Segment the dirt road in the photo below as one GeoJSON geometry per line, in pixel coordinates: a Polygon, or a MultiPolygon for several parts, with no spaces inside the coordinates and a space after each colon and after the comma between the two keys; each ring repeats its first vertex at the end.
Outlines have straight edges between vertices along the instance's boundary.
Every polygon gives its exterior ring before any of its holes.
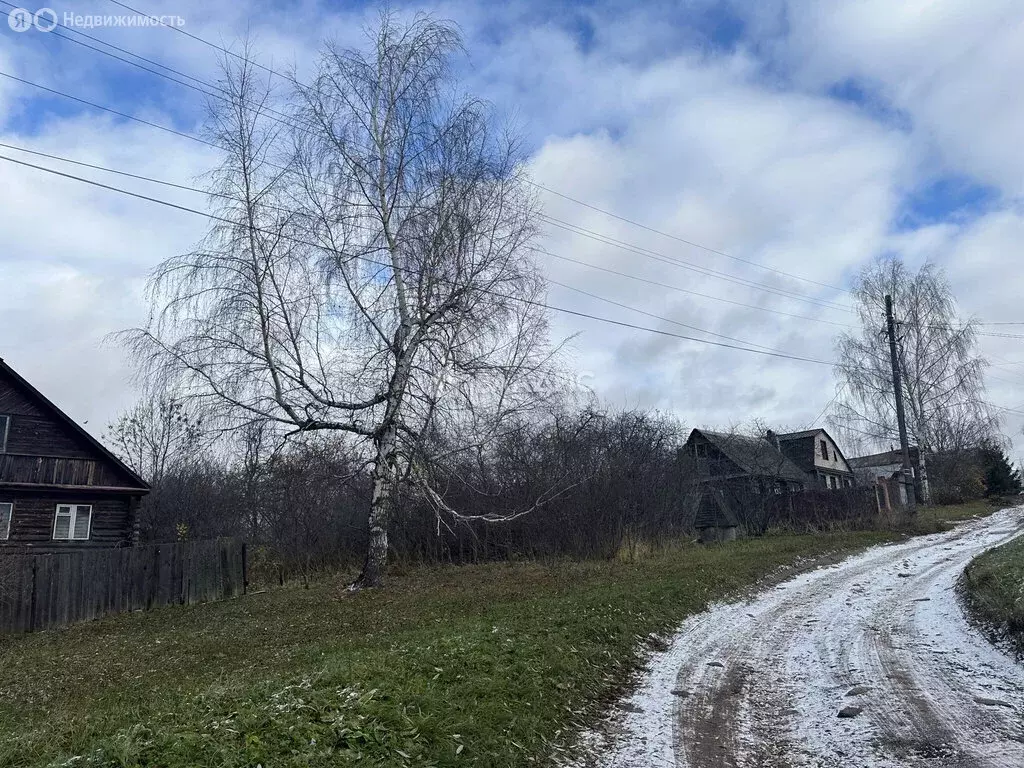
{"type": "Polygon", "coordinates": [[[975,555],[1024,531],[1024,507],[962,525],[955,531],[874,549],[850,559],[797,577],[746,602],[718,606],[686,622],[666,652],[656,655],[641,686],[627,702],[597,764],[611,768],[753,766],[941,766],[1011,768],[1024,767],[1024,667],[991,646],[965,619],[952,589],[959,573],[975,555]]]}

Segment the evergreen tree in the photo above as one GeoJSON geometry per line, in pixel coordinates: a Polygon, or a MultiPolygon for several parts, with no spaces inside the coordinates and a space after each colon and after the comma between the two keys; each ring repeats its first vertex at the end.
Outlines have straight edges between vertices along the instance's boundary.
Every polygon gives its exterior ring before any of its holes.
{"type": "Polygon", "coordinates": [[[985,480],[986,496],[1003,496],[1020,494],[1022,487],[1022,479],[1020,470],[1014,467],[1010,462],[1002,448],[997,445],[989,444],[981,447],[980,456],[985,480]]]}

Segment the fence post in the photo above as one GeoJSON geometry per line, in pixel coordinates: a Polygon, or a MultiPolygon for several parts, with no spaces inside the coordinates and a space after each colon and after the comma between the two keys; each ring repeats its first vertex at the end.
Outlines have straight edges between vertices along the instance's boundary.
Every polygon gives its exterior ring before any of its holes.
{"type": "Polygon", "coordinates": [[[247,543],[242,541],[242,577],[243,595],[247,594],[248,580],[248,564],[247,543]]]}
{"type": "Polygon", "coordinates": [[[37,579],[38,563],[37,556],[32,555],[32,574],[29,619],[29,623],[28,632],[35,632],[36,618],[37,594],[37,579]]]}

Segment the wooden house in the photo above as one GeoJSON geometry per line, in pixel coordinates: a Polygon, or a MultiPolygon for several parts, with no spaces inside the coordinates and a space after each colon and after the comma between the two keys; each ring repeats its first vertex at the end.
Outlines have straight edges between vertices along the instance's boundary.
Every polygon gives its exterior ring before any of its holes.
{"type": "Polygon", "coordinates": [[[853,469],[835,442],[825,430],[818,428],[791,433],[779,434],[769,431],[767,436],[790,460],[813,480],[810,487],[814,486],[835,489],[850,487],[854,485],[855,477],[853,469]]]}
{"type": "Polygon", "coordinates": [[[766,438],[693,429],[683,450],[686,457],[691,462],[696,479],[701,483],[713,482],[717,486],[744,484],[753,492],[789,492],[802,490],[811,483],[811,478],[784,453],[780,450],[779,445],[766,438]]]}
{"type": "Polygon", "coordinates": [[[126,546],[137,542],[137,511],[140,500],[149,490],[148,485],[112,453],[4,362],[0,358],[0,548],[23,548],[41,551],[126,546]]]}
{"type": "Polygon", "coordinates": [[[693,429],[682,451],[683,471],[692,478],[695,487],[683,504],[703,542],[730,540],[736,537],[740,527],[759,531],[768,518],[765,513],[773,498],[787,495],[804,489],[809,481],[808,476],[766,438],[693,429]]]}

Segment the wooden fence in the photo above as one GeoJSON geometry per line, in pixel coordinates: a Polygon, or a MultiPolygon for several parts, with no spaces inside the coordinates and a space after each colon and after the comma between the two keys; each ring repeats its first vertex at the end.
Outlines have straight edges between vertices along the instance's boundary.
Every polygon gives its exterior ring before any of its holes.
{"type": "Polygon", "coordinates": [[[0,633],[27,632],[61,626],[110,614],[147,609],[160,605],[200,603],[234,597],[244,593],[246,586],[246,549],[244,543],[231,539],[209,541],[182,542],[136,547],[84,550],[47,554],[0,553],[0,633]]]}

